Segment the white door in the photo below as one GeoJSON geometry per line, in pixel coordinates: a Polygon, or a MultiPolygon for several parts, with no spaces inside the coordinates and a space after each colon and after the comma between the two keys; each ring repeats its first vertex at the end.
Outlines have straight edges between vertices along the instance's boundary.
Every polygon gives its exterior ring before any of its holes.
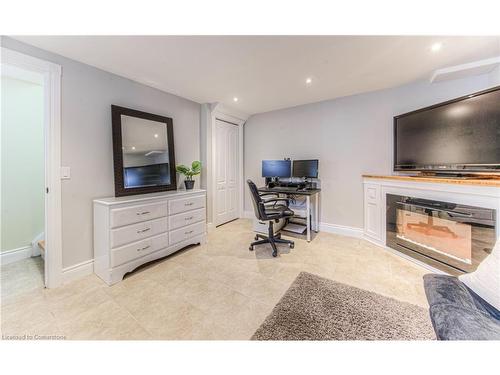
{"type": "Polygon", "coordinates": [[[220,225],[238,218],[239,180],[239,126],[220,120],[216,120],[215,128],[216,136],[215,152],[216,154],[216,205],[215,209],[216,215],[215,224],[220,225]]]}

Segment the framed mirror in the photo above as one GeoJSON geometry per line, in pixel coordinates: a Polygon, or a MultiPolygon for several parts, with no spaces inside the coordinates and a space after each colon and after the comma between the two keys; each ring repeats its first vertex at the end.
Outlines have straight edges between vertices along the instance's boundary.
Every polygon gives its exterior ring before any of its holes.
{"type": "Polygon", "coordinates": [[[174,190],[177,188],[176,179],[174,148],[173,123],[171,118],[139,111],[123,107],[112,105],[113,152],[114,160],[115,196],[122,196],[174,190]]]}

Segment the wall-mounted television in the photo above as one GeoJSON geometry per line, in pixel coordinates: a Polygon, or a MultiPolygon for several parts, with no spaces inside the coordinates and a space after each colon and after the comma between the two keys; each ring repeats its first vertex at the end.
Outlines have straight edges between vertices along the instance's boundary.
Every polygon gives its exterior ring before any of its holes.
{"type": "Polygon", "coordinates": [[[394,171],[415,171],[470,172],[500,172],[500,86],[421,109],[394,117],[394,171]]]}

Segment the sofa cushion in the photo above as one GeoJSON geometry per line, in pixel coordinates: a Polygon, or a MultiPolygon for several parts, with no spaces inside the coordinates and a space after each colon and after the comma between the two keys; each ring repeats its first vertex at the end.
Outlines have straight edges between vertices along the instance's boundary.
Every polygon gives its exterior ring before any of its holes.
{"type": "Polygon", "coordinates": [[[471,295],[465,285],[455,277],[445,275],[431,274],[426,274],[424,277],[424,285],[425,291],[430,307],[440,304],[451,304],[459,307],[475,309],[476,306],[471,295]]]}
{"type": "Polygon", "coordinates": [[[438,339],[441,340],[500,340],[500,322],[492,317],[474,308],[466,308],[455,305],[441,303],[430,307],[430,313],[432,322],[438,339]]]}

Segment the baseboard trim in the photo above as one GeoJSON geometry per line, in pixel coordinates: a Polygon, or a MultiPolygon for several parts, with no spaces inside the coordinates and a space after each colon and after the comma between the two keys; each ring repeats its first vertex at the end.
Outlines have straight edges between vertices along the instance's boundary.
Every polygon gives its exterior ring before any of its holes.
{"type": "Polygon", "coordinates": [[[324,231],[324,232],[342,235],[357,238],[362,238],[363,236],[363,229],[361,228],[346,226],[328,223],[322,222],[320,222],[320,231],[324,231]]]}
{"type": "Polygon", "coordinates": [[[1,252],[0,255],[1,264],[3,265],[8,264],[19,261],[25,259],[30,258],[32,254],[32,247],[33,246],[29,245],[27,246],[18,248],[1,252]]]}
{"type": "Polygon", "coordinates": [[[94,272],[94,264],[93,266],[94,260],[92,259],[63,269],[62,276],[63,284],[70,282],[91,274],[94,272]]]}

